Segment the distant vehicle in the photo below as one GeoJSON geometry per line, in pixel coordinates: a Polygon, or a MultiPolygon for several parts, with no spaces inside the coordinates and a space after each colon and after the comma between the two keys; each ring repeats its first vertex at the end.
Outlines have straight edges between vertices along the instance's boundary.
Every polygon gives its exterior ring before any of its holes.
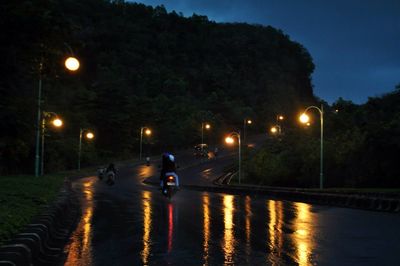
{"type": "Polygon", "coordinates": [[[194,146],[194,154],[195,156],[208,157],[208,155],[209,149],[207,144],[199,144],[194,146]]]}

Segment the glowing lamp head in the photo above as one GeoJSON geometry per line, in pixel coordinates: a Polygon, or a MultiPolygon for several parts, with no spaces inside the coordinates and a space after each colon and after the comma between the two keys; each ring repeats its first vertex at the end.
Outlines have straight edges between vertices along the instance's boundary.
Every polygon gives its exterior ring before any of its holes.
{"type": "Polygon", "coordinates": [[[211,127],[210,124],[205,124],[205,128],[208,129],[212,128],[211,127]]]}
{"type": "Polygon", "coordinates": [[[94,134],[92,132],[88,132],[86,135],[86,138],[89,139],[93,139],[94,138],[94,134]]]}
{"type": "Polygon", "coordinates": [[[247,124],[250,124],[248,125],[252,124],[252,120],[247,120],[247,124]]]}
{"type": "Polygon", "coordinates": [[[278,131],[277,127],[271,127],[270,132],[274,134],[276,134],[278,131]]]}
{"type": "Polygon", "coordinates": [[[280,115],[278,116],[278,120],[284,120],[284,116],[280,115]]]}
{"type": "Polygon", "coordinates": [[[73,71],[75,71],[79,69],[80,65],[80,64],[77,58],[73,57],[68,57],[65,61],[65,66],[68,70],[73,71]]]}
{"type": "Polygon", "coordinates": [[[151,136],[151,132],[152,133],[150,129],[146,129],[145,132],[145,134],[149,136],[150,134],[151,136]]]}
{"type": "Polygon", "coordinates": [[[234,139],[233,138],[229,136],[230,137],[226,137],[225,140],[225,142],[228,144],[233,144],[234,143],[234,139]]]}
{"type": "Polygon", "coordinates": [[[300,122],[305,124],[309,122],[309,116],[307,114],[303,113],[299,118],[300,122]]]}
{"type": "Polygon", "coordinates": [[[62,120],[61,120],[58,118],[57,118],[53,120],[52,123],[55,127],[61,127],[63,124],[62,120]]]}

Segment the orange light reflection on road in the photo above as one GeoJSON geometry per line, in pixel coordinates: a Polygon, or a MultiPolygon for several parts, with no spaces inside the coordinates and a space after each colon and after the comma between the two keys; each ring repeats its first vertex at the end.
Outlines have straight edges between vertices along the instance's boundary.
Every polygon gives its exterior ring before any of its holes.
{"type": "Polygon", "coordinates": [[[204,261],[203,265],[208,265],[209,254],[209,250],[210,230],[210,207],[209,198],[208,194],[203,194],[203,198],[202,196],[203,202],[203,231],[204,235],[203,242],[203,257],[204,261]]]}
{"type": "Polygon", "coordinates": [[[269,220],[268,226],[269,238],[268,247],[269,251],[268,260],[270,264],[276,265],[280,264],[281,251],[283,247],[283,233],[282,229],[283,225],[283,203],[280,201],[268,200],[269,220]]]}
{"type": "Polygon", "coordinates": [[[151,214],[152,216],[151,199],[151,192],[147,191],[143,191],[142,193],[142,197],[143,219],[143,248],[141,252],[141,256],[143,265],[148,265],[149,263],[149,257],[151,249],[151,239],[150,239],[152,223],[152,219],[151,214]]]}
{"type": "Polygon", "coordinates": [[[250,196],[246,196],[245,201],[245,225],[246,243],[246,253],[249,257],[250,254],[251,248],[250,235],[251,237],[251,218],[252,214],[251,209],[251,200],[250,196]]]}
{"type": "Polygon", "coordinates": [[[312,264],[311,258],[312,250],[312,234],[311,236],[312,230],[311,226],[312,220],[312,215],[310,210],[311,206],[309,204],[301,203],[294,203],[296,211],[296,217],[294,221],[295,233],[293,237],[294,244],[296,248],[297,263],[301,266],[310,265],[312,264]]]}
{"type": "Polygon", "coordinates": [[[139,176],[144,179],[149,177],[155,174],[155,172],[154,167],[146,166],[141,166],[139,169],[139,176]]]}
{"type": "Polygon", "coordinates": [[[92,232],[93,201],[93,185],[96,179],[91,179],[83,183],[83,190],[86,201],[82,204],[83,208],[82,212],[83,214],[81,219],[76,229],[71,238],[71,244],[70,244],[68,256],[64,265],[70,266],[83,265],[92,265],[92,252],[91,248],[92,232]]]}
{"type": "Polygon", "coordinates": [[[233,218],[234,204],[234,196],[230,195],[224,195],[223,199],[224,207],[224,244],[223,248],[224,252],[224,264],[232,264],[233,262],[233,255],[235,251],[235,241],[233,228],[234,228],[233,218]]]}

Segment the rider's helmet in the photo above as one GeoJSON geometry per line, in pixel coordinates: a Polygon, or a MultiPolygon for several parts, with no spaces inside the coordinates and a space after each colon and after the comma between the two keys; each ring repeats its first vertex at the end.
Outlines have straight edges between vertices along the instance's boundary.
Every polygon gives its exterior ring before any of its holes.
{"type": "Polygon", "coordinates": [[[169,162],[174,162],[175,160],[174,156],[172,154],[168,153],[164,153],[162,156],[164,160],[171,161],[169,162]]]}

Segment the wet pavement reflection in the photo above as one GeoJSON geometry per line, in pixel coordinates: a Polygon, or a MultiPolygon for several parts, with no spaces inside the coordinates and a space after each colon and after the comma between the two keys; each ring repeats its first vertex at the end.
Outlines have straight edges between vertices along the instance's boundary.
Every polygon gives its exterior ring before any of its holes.
{"type": "Polygon", "coordinates": [[[235,251],[235,244],[234,227],[235,225],[233,220],[234,204],[234,196],[230,195],[224,195],[223,198],[223,202],[224,224],[224,234],[223,239],[224,243],[223,245],[224,257],[224,263],[225,265],[229,265],[234,263],[234,258],[233,258],[235,251]]]}
{"type": "Polygon", "coordinates": [[[119,186],[109,187],[94,177],[83,179],[75,185],[75,189],[81,191],[82,216],[66,250],[65,265],[312,265],[321,264],[326,265],[351,264],[360,260],[369,264],[381,261],[390,262],[392,258],[387,254],[396,253],[389,249],[399,237],[399,229],[388,230],[400,222],[399,215],[384,214],[354,210],[316,206],[308,204],[273,200],[257,196],[242,196],[192,191],[181,189],[170,202],[154,187],[140,185],[128,179],[122,182],[119,186]],[[365,239],[354,238],[351,234],[339,233],[348,230],[360,230],[360,235],[382,225],[388,227],[379,229],[380,233],[365,239]],[[368,240],[375,241],[379,246],[372,244],[366,249],[358,249],[354,247],[368,240]],[[357,227],[352,223],[354,219],[360,221],[369,221],[368,223],[357,227]],[[384,258],[380,257],[382,253],[382,247],[386,248],[384,258]],[[382,245],[384,239],[389,245],[382,245]]]}
{"type": "Polygon", "coordinates": [[[204,235],[203,242],[203,257],[204,265],[208,265],[209,259],[210,229],[210,207],[209,198],[208,194],[204,194],[202,197],[203,201],[203,237],[204,235]]]}
{"type": "Polygon", "coordinates": [[[143,191],[143,196],[142,200],[143,210],[143,248],[141,252],[141,256],[143,265],[148,265],[151,246],[151,238],[150,240],[151,233],[152,221],[151,217],[152,215],[151,202],[150,204],[151,196],[151,192],[147,191],[143,191]]]}
{"type": "Polygon", "coordinates": [[[92,246],[91,242],[92,236],[92,228],[93,206],[93,186],[95,179],[84,181],[81,188],[85,199],[83,202],[82,217],[78,225],[76,230],[72,236],[71,243],[67,248],[69,249],[68,257],[66,261],[65,265],[92,265],[92,246]]]}

